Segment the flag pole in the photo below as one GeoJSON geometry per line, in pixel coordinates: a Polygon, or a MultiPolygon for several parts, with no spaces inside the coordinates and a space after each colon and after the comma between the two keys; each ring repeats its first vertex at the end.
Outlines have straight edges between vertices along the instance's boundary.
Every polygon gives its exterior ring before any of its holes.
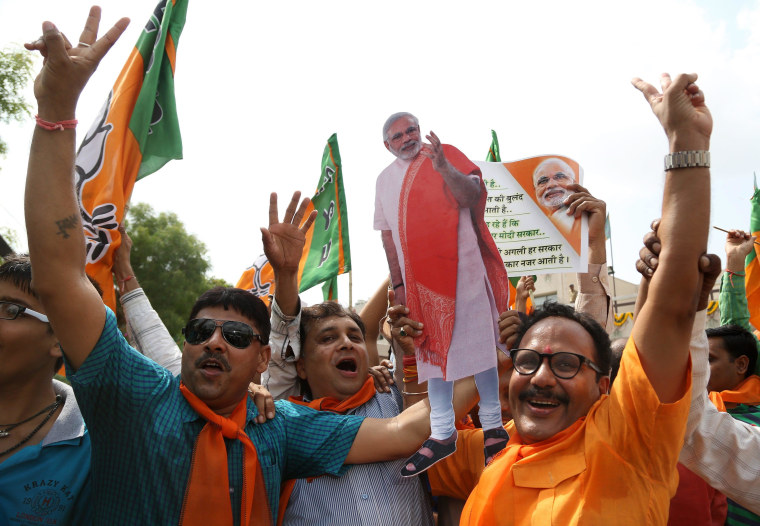
{"type": "Polygon", "coordinates": [[[352,293],[352,270],[349,270],[349,308],[353,308],[352,293]]]}
{"type": "Polygon", "coordinates": [[[612,274],[613,296],[613,313],[617,315],[617,308],[616,299],[617,295],[616,290],[615,276],[614,257],[612,246],[611,226],[611,222],[609,222],[609,234],[610,254],[610,258],[611,266],[613,270],[612,274]]]}

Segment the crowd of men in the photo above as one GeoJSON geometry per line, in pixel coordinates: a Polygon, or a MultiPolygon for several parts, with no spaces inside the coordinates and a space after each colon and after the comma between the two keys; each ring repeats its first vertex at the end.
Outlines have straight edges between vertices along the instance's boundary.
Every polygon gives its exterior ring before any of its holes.
{"type": "MultiPolygon", "coordinates": [[[[660,89],[634,78],[668,138],[662,214],[646,237],[637,266],[642,275],[632,334],[616,353],[608,335],[612,320],[604,240],[605,204],[582,186],[566,182],[568,167],[554,158],[543,164],[535,183],[555,214],[589,219],[588,272],[579,276],[574,306],[549,304],[528,314],[524,305],[533,280],[521,279],[514,309],[493,310],[505,293],[488,263],[489,248],[479,232],[478,210],[485,191],[479,172],[459,151],[442,144],[432,131],[424,145],[416,117],[407,113],[393,114],[383,129],[384,144],[395,156],[392,189],[381,175],[377,188],[387,193],[375,216],[389,259],[390,280],[360,315],[331,302],[304,307],[298,296],[298,265],[314,216],[296,191],[281,215],[273,193],[262,241],[277,284],[270,308],[248,291],[216,286],[190,304],[182,351],[173,342],[131,270],[129,237],[126,231],[113,268],[127,322],[129,343],[85,271],[84,239],[73,184],[76,104],[81,90],[129,21],[121,20],[98,40],[99,8],[93,8],[75,47],[49,21],[43,24],[43,37],[26,46],[46,57],[34,88],[39,118],[30,149],[25,213],[30,256],[10,256],[0,270],[0,524],[327,524],[331,525],[760,524],[760,377],[756,376],[758,345],[751,326],[744,287],[744,257],[754,249],[754,237],[738,229],[728,233],[720,299],[721,327],[705,330],[707,298],[721,270],[719,257],[705,254],[710,206],[709,145],[713,122],[695,74],[663,75],[660,89]],[[418,256],[407,245],[408,228],[394,223],[413,189],[401,191],[405,174],[419,168],[423,178],[441,177],[440,199],[451,195],[452,254],[465,245],[482,307],[484,328],[468,333],[471,315],[451,307],[454,325],[440,331],[443,353],[429,344],[438,311],[423,300],[429,285],[412,282],[418,256]],[[380,332],[392,343],[395,377],[367,353],[367,338],[380,332]],[[467,344],[481,346],[470,355],[487,355],[475,368],[459,355],[447,363],[447,350],[467,351],[467,344]],[[63,361],[70,385],[53,379],[63,361]]],[[[430,298],[448,294],[437,281],[430,298]]],[[[460,273],[456,256],[445,272],[460,273]]]]}

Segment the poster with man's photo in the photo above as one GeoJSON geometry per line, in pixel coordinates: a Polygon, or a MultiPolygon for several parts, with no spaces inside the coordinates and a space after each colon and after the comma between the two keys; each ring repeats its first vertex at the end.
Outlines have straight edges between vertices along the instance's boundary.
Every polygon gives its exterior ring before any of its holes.
{"type": "Polygon", "coordinates": [[[544,155],[506,163],[486,162],[475,162],[481,169],[488,194],[485,212],[485,221],[495,241],[510,276],[516,276],[564,272],[587,272],[588,225],[585,214],[578,218],[568,214],[568,207],[564,204],[565,198],[574,192],[567,186],[575,183],[582,184],[582,169],[576,161],[560,155],[544,155]]]}

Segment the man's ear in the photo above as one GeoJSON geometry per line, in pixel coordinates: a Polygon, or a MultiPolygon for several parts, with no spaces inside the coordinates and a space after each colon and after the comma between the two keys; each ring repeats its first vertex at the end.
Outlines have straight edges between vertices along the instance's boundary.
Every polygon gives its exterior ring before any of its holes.
{"type": "Polygon", "coordinates": [[[256,366],[257,373],[263,373],[268,368],[268,364],[270,360],[271,356],[271,348],[268,344],[260,347],[259,354],[259,360],[256,366]]]}
{"type": "Polygon", "coordinates": [[[49,351],[50,356],[56,358],[62,358],[63,356],[62,348],[58,340],[55,340],[55,341],[50,348],[49,351]]]}
{"type": "Polygon", "coordinates": [[[736,370],[738,374],[745,375],[747,371],[749,363],[749,356],[743,355],[735,359],[734,363],[735,363],[736,370]]]}
{"type": "Polygon", "coordinates": [[[391,150],[389,144],[390,143],[386,140],[385,142],[384,140],[384,144],[386,148],[390,153],[391,150]]]}
{"type": "Polygon", "coordinates": [[[299,358],[295,363],[296,363],[296,368],[299,379],[300,377],[303,381],[307,379],[307,376],[304,363],[303,358],[299,358]]]}
{"type": "Polygon", "coordinates": [[[602,376],[599,380],[599,384],[600,394],[609,394],[610,386],[610,376],[602,376]]]}

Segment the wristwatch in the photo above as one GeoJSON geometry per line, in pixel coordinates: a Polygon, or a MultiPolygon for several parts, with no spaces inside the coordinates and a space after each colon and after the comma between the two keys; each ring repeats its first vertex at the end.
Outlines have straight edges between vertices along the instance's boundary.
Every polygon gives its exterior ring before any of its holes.
{"type": "Polygon", "coordinates": [[[667,154],[664,159],[665,172],[674,169],[696,167],[710,167],[710,152],[705,150],[697,150],[695,151],[683,151],[667,154]]]}

